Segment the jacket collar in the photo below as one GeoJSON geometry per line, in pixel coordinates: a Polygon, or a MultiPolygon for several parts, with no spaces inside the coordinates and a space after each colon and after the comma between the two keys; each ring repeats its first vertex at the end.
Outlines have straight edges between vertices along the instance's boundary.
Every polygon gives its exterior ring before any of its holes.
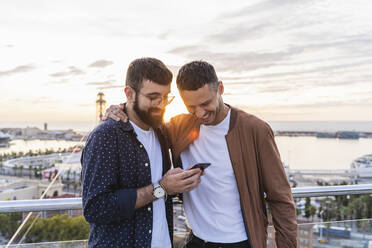
{"type": "Polygon", "coordinates": [[[228,133],[230,133],[233,129],[235,126],[237,122],[238,114],[238,109],[237,109],[234,107],[230,106],[230,105],[225,103],[225,105],[226,105],[231,109],[230,120],[228,133]]]}

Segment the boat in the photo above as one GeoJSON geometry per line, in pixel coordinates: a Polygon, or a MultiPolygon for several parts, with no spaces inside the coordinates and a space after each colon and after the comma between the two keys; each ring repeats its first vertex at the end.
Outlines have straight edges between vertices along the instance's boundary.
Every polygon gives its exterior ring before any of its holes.
{"type": "Polygon", "coordinates": [[[351,164],[351,170],[357,177],[362,178],[372,178],[372,154],[367,154],[369,155],[365,155],[354,160],[351,164]]]}
{"type": "Polygon", "coordinates": [[[337,137],[336,133],[324,132],[317,132],[316,135],[317,138],[337,138],[337,137]]]}
{"type": "Polygon", "coordinates": [[[337,137],[337,138],[342,139],[359,139],[360,137],[360,136],[359,132],[349,131],[340,131],[336,133],[337,137]]]}
{"type": "Polygon", "coordinates": [[[0,130],[0,147],[9,147],[9,143],[10,137],[6,135],[2,132],[0,130]]]}

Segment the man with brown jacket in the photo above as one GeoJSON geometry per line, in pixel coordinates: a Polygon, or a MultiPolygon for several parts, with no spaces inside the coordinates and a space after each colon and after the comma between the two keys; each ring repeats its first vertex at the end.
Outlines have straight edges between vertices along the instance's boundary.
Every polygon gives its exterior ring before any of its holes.
{"type": "MultiPolygon", "coordinates": [[[[184,193],[184,206],[189,225],[192,231],[185,248],[214,247],[247,247],[262,248],[266,247],[268,222],[266,208],[267,203],[271,213],[275,230],[275,239],[278,248],[286,247],[290,248],[297,247],[297,233],[296,212],[289,184],[285,174],[271,128],[268,124],[254,116],[224,103],[222,97],[224,90],[223,84],[218,79],[213,66],[206,62],[200,61],[194,61],[183,66],[180,70],[177,77],[177,86],[181,96],[190,114],[176,116],[166,125],[173,156],[177,165],[186,169],[191,165],[204,162],[211,163],[198,187],[188,193],[184,193]]],[[[117,113],[115,118],[121,115],[117,113]]]]}

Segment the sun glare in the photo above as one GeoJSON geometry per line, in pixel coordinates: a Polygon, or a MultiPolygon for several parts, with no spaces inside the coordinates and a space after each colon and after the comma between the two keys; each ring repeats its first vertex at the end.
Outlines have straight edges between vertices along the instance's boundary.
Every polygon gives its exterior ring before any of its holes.
{"type": "Polygon", "coordinates": [[[166,123],[167,122],[173,117],[180,114],[187,113],[188,113],[186,108],[179,94],[174,94],[176,95],[175,98],[171,104],[170,104],[166,107],[166,111],[164,115],[164,119],[166,123]]]}

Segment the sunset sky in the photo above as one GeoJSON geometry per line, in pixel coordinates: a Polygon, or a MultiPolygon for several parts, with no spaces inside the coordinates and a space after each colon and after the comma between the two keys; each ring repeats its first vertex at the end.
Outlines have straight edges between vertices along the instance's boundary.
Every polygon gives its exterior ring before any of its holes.
{"type": "MultiPolygon", "coordinates": [[[[372,1],[340,1],[277,0],[267,1],[79,1],[74,0],[54,1],[30,1],[6,0],[0,2],[0,122],[24,121],[69,122],[94,122],[96,94],[100,91],[105,93],[108,104],[115,104],[125,101],[123,89],[127,65],[135,58],[148,56],[159,58],[171,68],[175,76],[179,67],[192,60],[201,59],[209,62],[215,66],[218,75],[225,85],[225,102],[238,106],[266,120],[321,120],[372,121],[372,1]]],[[[179,98],[174,103],[168,115],[184,110],[179,98]]]]}

